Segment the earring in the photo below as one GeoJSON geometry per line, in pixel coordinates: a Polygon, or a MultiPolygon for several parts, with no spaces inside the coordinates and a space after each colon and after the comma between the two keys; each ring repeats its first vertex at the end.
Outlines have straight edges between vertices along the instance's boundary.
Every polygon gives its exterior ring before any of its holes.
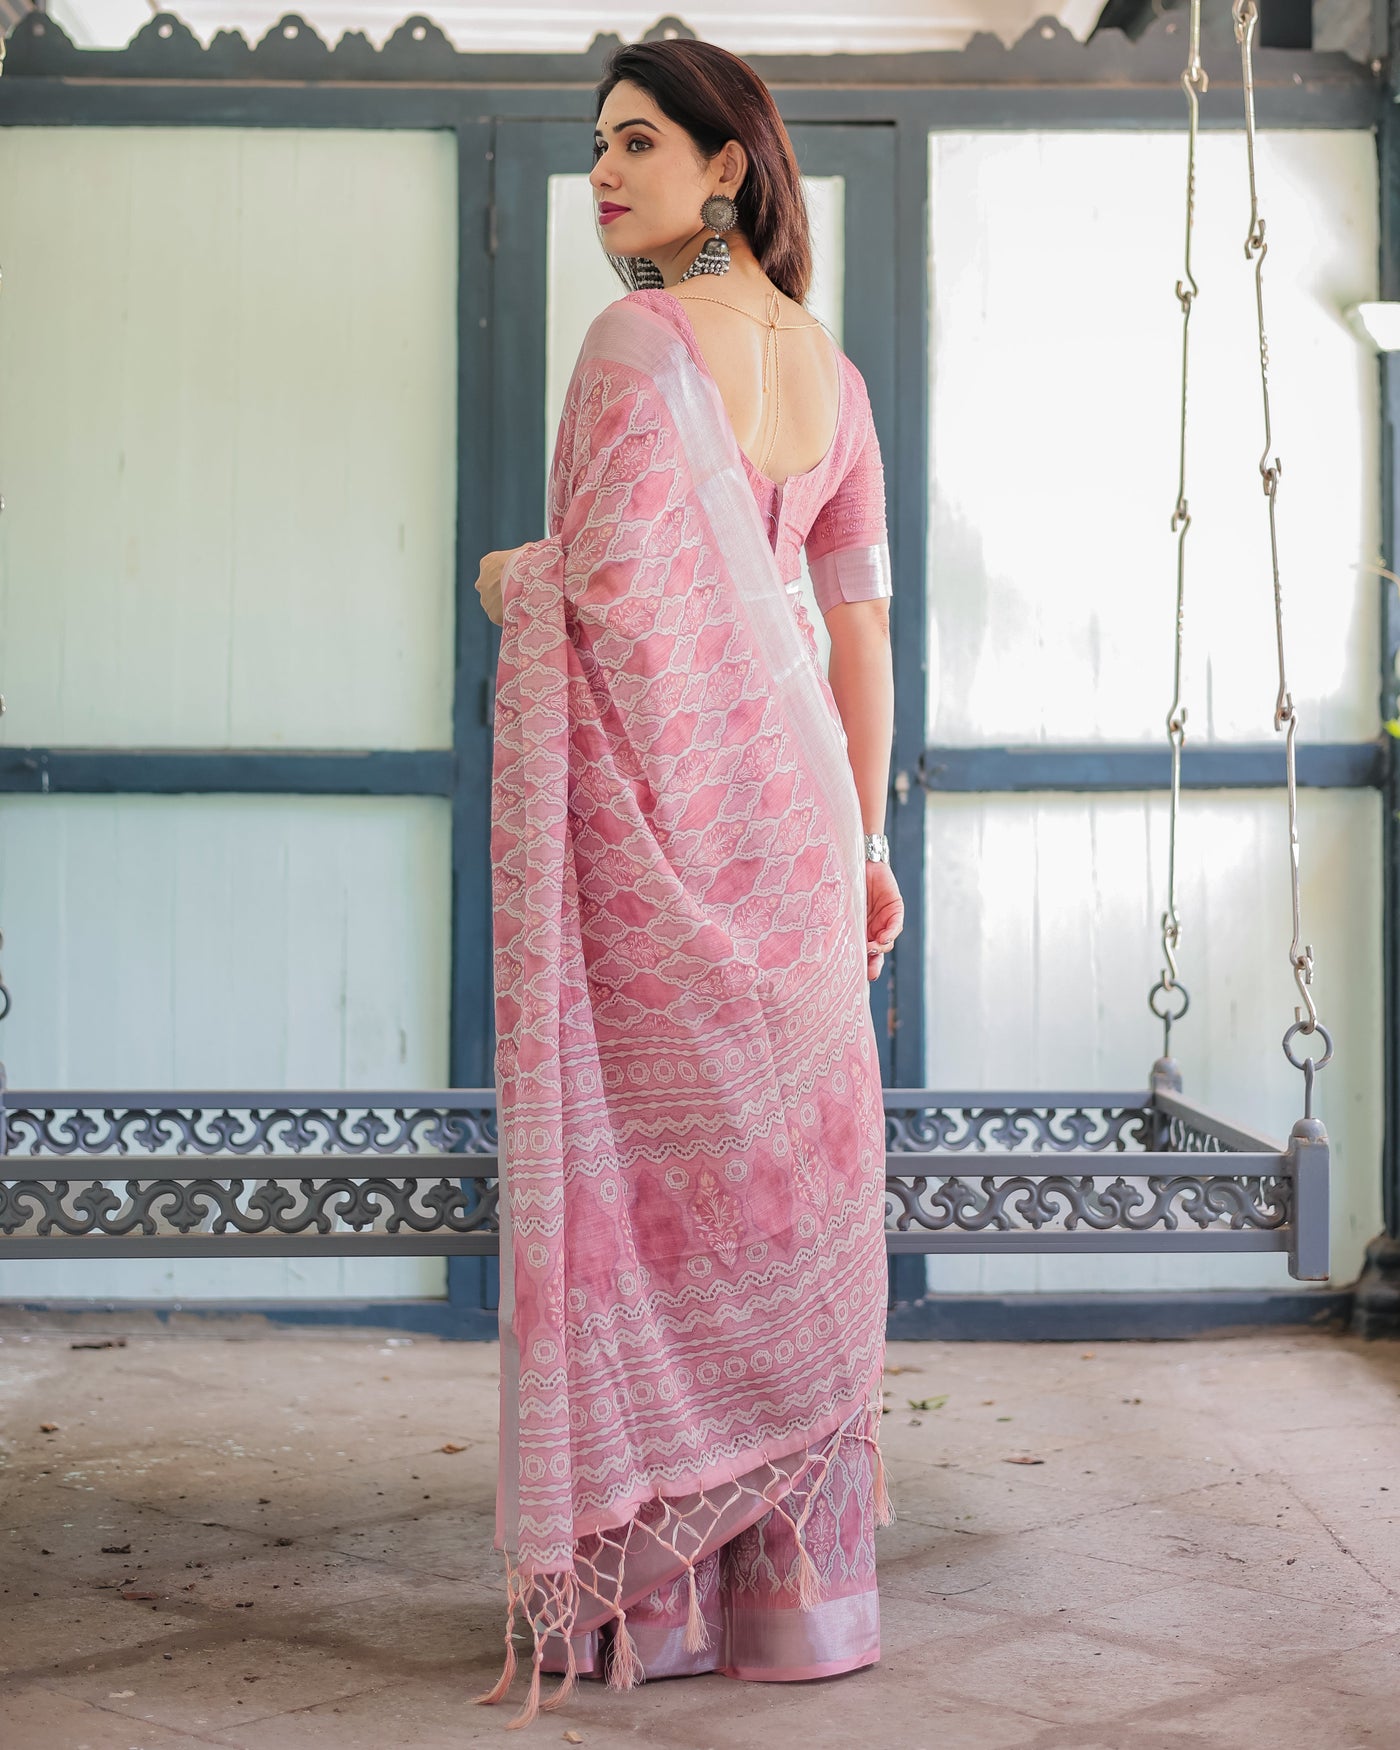
{"type": "MultiPolygon", "coordinates": [[[[729,247],[718,234],[707,239],[691,265],[681,277],[681,282],[697,274],[723,274],[730,270],[731,260],[729,247]]],[[[707,198],[701,208],[702,222],[717,233],[729,230],[737,223],[738,211],[735,202],[727,196],[716,194],[707,198]]]]}

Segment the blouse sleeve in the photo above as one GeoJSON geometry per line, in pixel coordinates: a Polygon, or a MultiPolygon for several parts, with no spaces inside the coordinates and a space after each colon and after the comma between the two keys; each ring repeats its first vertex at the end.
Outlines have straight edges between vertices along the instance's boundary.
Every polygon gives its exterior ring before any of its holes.
{"type": "Polygon", "coordinates": [[[892,595],[892,577],[887,532],[884,476],[879,444],[867,397],[862,394],[862,435],[846,471],[815,519],[806,538],[805,550],[816,601],[823,614],[842,602],[876,599],[892,595]]]}

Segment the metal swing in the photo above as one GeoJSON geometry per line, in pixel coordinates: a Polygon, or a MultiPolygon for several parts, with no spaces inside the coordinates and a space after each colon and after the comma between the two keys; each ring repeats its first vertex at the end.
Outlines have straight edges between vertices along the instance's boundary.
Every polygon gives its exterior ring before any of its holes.
{"type": "Polygon", "coordinates": [[[1273,457],[1262,270],[1267,248],[1255,177],[1253,41],[1259,15],[1256,0],[1235,0],[1231,11],[1240,52],[1250,203],[1245,255],[1254,265],[1264,444],[1258,468],[1267,500],[1279,677],[1273,726],[1284,731],[1293,926],[1289,960],[1302,1002],[1281,1041],[1287,1060],[1304,1074],[1304,1112],[1284,1144],[1227,1122],[1182,1098],[1182,1076],[1170,1052],[1171,1030],[1190,1005],[1176,959],[1181,927],[1176,898],[1176,850],[1186,712],[1181,695],[1186,539],[1190,524],[1186,479],[1190,320],[1198,288],[1192,268],[1199,99],[1209,86],[1200,56],[1201,2],[1191,0],[1188,60],[1181,81],[1189,108],[1183,275],[1174,288],[1182,311],[1179,479],[1171,529],[1178,536],[1173,695],[1166,722],[1171,758],[1167,902],[1162,918],[1163,970],[1147,1000],[1163,1027],[1163,1053],[1153,1066],[1146,1095],[944,1095],[931,1107],[896,1123],[900,1148],[891,1152],[892,1251],[1184,1251],[1287,1250],[1290,1274],[1300,1280],[1325,1280],[1329,1273],[1329,1147],[1325,1129],[1313,1113],[1314,1076],[1334,1055],[1330,1033],[1320,1020],[1312,995],[1313,950],[1302,943],[1295,745],[1298,717],[1287,685],[1275,506],[1281,463],[1273,457]],[[1006,1162],[978,1175],[944,1178],[946,1156],[970,1150],[1006,1162]],[[1229,1155],[1230,1172],[1184,1173],[1183,1155],[1229,1155]],[[1317,1058],[1294,1055],[1298,1035],[1319,1035],[1324,1049],[1317,1058]],[[1020,1148],[1057,1157],[1044,1167],[1022,1164],[1020,1148]],[[1101,1161],[1140,1148],[1131,1165],[1101,1161]],[[913,1152],[926,1171],[909,1176],[913,1152]]]}
{"type": "MultiPolygon", "coordinates": [[[[1313,949],[1301,945],[1295,752],[1297,716],[1286,682],[1275,510],[1280,465],[1272,449],[1262,276],[1266,247],[1255,182],[1252,46],[1258,15],[1256,0],[1233,0],[1240,53],[1251,195],[1246,257],[1254,263],[1265,444],[1259,467],[1268,505],[1279,672],[1274,722],[1285,741],[1293,919],[1290,965],[1303,1003],[1282,1039],[1285,1056],[1304,1076],[1304,1113],[1284,1143],[1233,1124],[1185,1100],[1170,1035],[1190,1003],[1177,966],[1176,841],[1186,710],[1180,699],[1186,541],[1190,524],[1185,467],[1190,318],[1197,290],[1191,263],[1199,96],[1208,88],[1200,57],[1200,0],[1191,0],[1189,60],[1181,80],[1189,111],[1184,274],[1175,289],[1182,308],[1181,469],[1171,527],[1178,537],[1174,691],[1167,719],[1171,772],[1167,902],[1162,921],[1163,970],[1147,999],[1164,1032],[1147,1092],[949,1093],[923,1089],[886,1089],[888,1246],[891,1254],[964,1252],[1285,1251],[1292,1277],[1315,1282],[1328,1278],[1329,1145],[1312,1109],[1314,1075],[1332,1058],[1332,1040],[1312,1000],[1313,949]],[[1317,1034],[1324,1048],[1317,1058],[1295,1056],[1294,1040],[1317,1034]]],[[[189,1092],[7,1091],[0,1065],[0,1258],[124,1256],[489,1255],[498,1251],[495,1089],[416,1092],[189,1092]]],[[[10,1001],[0,982],[0,1015],[10,1001]]]]}

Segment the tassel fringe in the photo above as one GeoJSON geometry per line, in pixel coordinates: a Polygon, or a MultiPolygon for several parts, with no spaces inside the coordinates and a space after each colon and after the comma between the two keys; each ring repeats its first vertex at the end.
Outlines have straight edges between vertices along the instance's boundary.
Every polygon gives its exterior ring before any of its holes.
{"type": "Polygon", "coordinates": [[[516,1673],[517,1657],[513,1641],[513,1627],[519,1599],[508,1579],[509,1609],[505,1632],[506,1655],[502,1672],[495,1685],[488,1691],[471,1698],[477,1704],[495,1704],[502,1700],[508,1691],[516,1673]]]}
{"type": "Polygon", "coordinates": [[[870,1441],[875,1468],[874,1477],[874,1523],[877,1528],[886,1527],[895,1522],[896,1514],[888,1492],[885,1469],[879,1438],[883,1412],[883,1392],[877,1388],[873,1426],[870,1441]]]}
{"type": "MultiPolygon", "coordinates": [[[[628,1541],[635,1534],[649,1536],[679,1557],[686,1564],[689,1599],[683,1646],[690,1654],[708,1649],[713,1643],[700,1603],[693,1555],[682,1550],[679,1532],[684,1527],[699,1550],[709,1534],[703,1523],[688,1524],[684,1514],[676,1513],[673,1532],[671,1507],[663,1501],[660,1525],[639,1518],[612,1534],[597,1534],[598,1554],[585,1559],[577,1555],[575,1569],[524,1576],[507,1553],[507,1615],[503,1669],[493,1688],[472,1698],[475,1703],[491,1705],[506,1699],[519,1664],[514,1637],[517,1612],[528,1622],[533,1640],[529,1690],[520,1711],[506,1723],[508,1730],[528,1726],[538,1714],[558,1708],[575,1692],[579,1679],[573,1632],[582,1595],[586,1592],[613,1610],[615,1625],[607,1661],[606,1687],[628,1691],[646,1680],[646,1672],[620,1603],[628,1541]],[[567,1664],[559,1686],[546,1699],[542,1697],[542,1664],[546,1637],[553,1632],[564,1636],[567,1664]],[[617,1557],[615,1574],[603,1557],[617,1557]]],[[[773,1482],[758,1490],[736,1482],[737,1491],[758,1496],[771,1508],[784,1514],[792,1527],[798,1553],[792,1578],[800,1610],[810,1610],[823,1600],[820,1574],[802,1536],[823,1477],[844,1435],[869,1442],[874,1463],[874,1523],[884,1527],[895,1521],[878,1438],[884,1402],[877,1382],[873,1404],[837,1433],[825,1453],[794,1472],[774,1473],[773,1482]],[[786,1496],[769,1493],[782,1482],[792,1495],[805,1483],[805,1501],[794,1518],[786,1496]]],[[[706,1505],[716,1520],[729,1503],[720,1500],[706,1505]]]]}
{"type": "Polygon", "coordinates": [[[528,1725],[536,1716],[540,1707],[541,1681],[541,1669],[543,1653],[542,1641],[538,1637],[532,1663],[532,1675],[526,1703],[518,1714],[506,1722],[507,1729],[517,1729],[528,1725]]]}
{"type": "Polygon", "coordinates": [[[530,1724],[539,1712],[555,1708],[569,1696],[577,1682],[577,1660],[571,1637],[579,1601],[579,1589],[576,1575],[570,1572],[559,1576],[545,1575],[527,1581],[507,1557],[507,1589],[509,1606],[505,1636],[506,1654],[501,1676],[490,1690],[471,1699],[478,1704],[496,1704],[506,1697],[517,1670],[518,1660],[512,1636],[517,1611],[523,1611],[531,1628],[533,1640],[531,1680],[527,1698],[520,1711],[506,1723],[507,1729],[518,1729],[530,1724]],[[557,1690],[546,1700],[541,1699],[544,1640],[551,1631],[562,1633],[568,1645],[567,1669],[557,1690]],[[533,1588],[544,1596],[538,1611],[531,1611],[525,1605],[526,1593],[533,1588]]]}
{"type": "Polygon", "coordinates": [[[606,1679],[607,1686],[615,1690],[630,1690],[645,1680],[645,1668],[627,1627],[625,1613],[618,1610],[611,1657],[606,1679]]]}
{"type": "Polygon", "coordinates": [[[551,1696],[540,1704],[541,1711],[548,1711],[559,1707],[571,1694],[577,1686],[578,1680],[577,1655],[571,1636],[566,1641],[567,1666],[560,1685],[551,1696]]]}
{"type": "Polygon", "coordinates": [[[709,1649],[712,1643],[708,1628],[700,1609],[693,1560],[687,1566],[689,1601],[687,1621],[683,1642],[684,1650],[692,1653],[709,1649]]]}
{"type": "Polygon", "coordinates": [[[803,1542],[799,1538],[797,1564],[797,1593],[799,1608],[805,1611],[814,1608],[822,1599],[819,1573],[803,1542]]]}

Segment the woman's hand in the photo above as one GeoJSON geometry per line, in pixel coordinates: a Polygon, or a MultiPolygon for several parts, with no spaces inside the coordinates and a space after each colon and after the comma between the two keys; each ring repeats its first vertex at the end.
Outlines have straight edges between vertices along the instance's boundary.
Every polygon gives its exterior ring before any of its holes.
{"type": "Polygon", "coordinates": [[[867,899],[867,978],[873,982],[882,970],[885,953],[891,949],[903,926],[904,904],[890,864],[882,861],[868,861],[866,865],[867,899]]]}
{"type": "Polygon", "coordinates": [[[483,556],[475,586],[487,617],[498,627],[503,624],[503,613],[501,583],[502,573],[508,561],[529,542],[515,549],[492,551],[483,556]]]}

